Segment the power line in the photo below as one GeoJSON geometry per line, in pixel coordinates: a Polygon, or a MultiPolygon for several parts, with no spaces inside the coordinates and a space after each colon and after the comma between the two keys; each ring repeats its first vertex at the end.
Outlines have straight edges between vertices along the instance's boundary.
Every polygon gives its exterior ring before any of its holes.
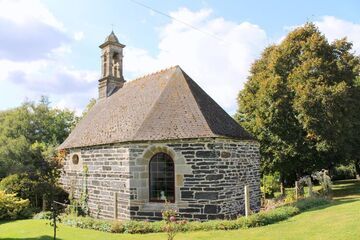
{"type": "Polygon", "coordinates": [[[142,3],[135,0],[128,0],[140,6],[148,9],[157,13],[173,20],[187,26],[188,27],[200,32],[209,36],[221,42],[223,42],[225,41],[218,36],[210,32],[205,31],[201,29],[186,22],[171,16],[172,15],[167,14],[156,9],[152,7],[142,3]]]}

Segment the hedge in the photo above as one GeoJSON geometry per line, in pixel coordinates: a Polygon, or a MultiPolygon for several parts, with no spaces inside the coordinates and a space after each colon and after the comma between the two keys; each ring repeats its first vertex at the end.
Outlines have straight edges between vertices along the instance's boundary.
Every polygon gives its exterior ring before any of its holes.
{"type": "MultiPolygon", "coordinates": [[[[188,231],[192,231],[227,230],[231,230],[263,226],[279,222],[289,218],[311,208],[322,206],[327,204],[331,201],[321,198],[308,198],[297,201],[298,202],[282,206],[265,212],[261,212],[251,215],[248,217],[241,216],[234,220],[211,220],[206,222],[190,221],[179,225],[179,231],[185,232],[188,231]]],[[[163,232],[164,231],[165,221],[151,222],[131,220],[127,221],[115,221],[95,219],[90,217],[80,217],[68,215],[64,215],[62,218],[62,222],[67,225],[81,228],[98,230],[107,232],[122,233],[139,234],[163,232]]]]}

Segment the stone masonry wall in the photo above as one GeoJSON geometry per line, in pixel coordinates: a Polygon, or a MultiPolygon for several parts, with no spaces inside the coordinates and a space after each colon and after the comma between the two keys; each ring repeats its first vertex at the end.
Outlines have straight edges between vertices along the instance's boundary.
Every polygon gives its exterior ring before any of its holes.
{"type": "Polygon", "coordinates": [[[129,219],[129,209],[130,201],[129,181],[130,177],[129,170],[129,153],[128,148],[116,143],[115,145],[109,145],[83,148],[81,149],[71,149],[68,154],[64,163],[64,170],[60,180],[67,192],[73,192],[76,198],[79,198],[83,188],[84,172],[83,168],[86,164],[88,168],[87,181],[89,197],[89,206],[91,214],[93,217],[108,218],[129,219]],[[75,164],[71,161],[74,154],[79,155],[79,163],[75,164]],[[116,203],[117,209],[115,207],[116,203]]]}
{"type": "Polygon", "coordinates": [[[260,210],[260,184],[259,161],[260,159],[258,143],[253,141],[239,141],[228,139],[199,139],[201,140],[170,142],[172,143],[149,143],[132,145],[129,150],[130,154],[130,170],[131,178],[130,182],[131,194],[131,218],[156,220],[161,218],[161,212],[163,204],[149,202],[148,177],[148,167],[149,161],[154,154],[158,152],[165,152],[171,156],[175,163],[175,175],[176,197],[175,204],[170,204],[180,212],[183,218],[197,220],[204,220],[220,218],[231,218],[244,213],[244,185],[250,186],[251,210],[256,211],[260,210]]]}
{"type": "Polygon", "coordinates": [[[204,220],[220,218],[231,218],[244,213],[244,185],[250,186],[251,210],[258,211],[260,207],[260,183],[259,162],[260,158],[258,142],[252,141],[241,141],[230,139],[218,138],[216,139],[180,140],[165,142],[152,142],[117,144],[79,149],[71,149],[65,162],[64,171],[61,181],[69,191],[73,185],[78,195],[82,185],[82,164],[88,165],[89,169],[88,186],[89,184],[90,207],[92,214],[104,218],[133,219],[142,219],[157,220],[161,219],[161,211],[164,207],[164,203],[157,203],[149,202],[149,178],[148,168],[151,157],[158,152],[165,152],[171,156],[175,164],[175,182],[176,190],[175,203],[169,205],[178,210],[183,218],[195,220],[204,220]],[[80,158],[79,164],[73,165],[71,159],[74,154],[79,154],[80,158]],[[115,191],[118,197],[115,202],[115,191]]]}

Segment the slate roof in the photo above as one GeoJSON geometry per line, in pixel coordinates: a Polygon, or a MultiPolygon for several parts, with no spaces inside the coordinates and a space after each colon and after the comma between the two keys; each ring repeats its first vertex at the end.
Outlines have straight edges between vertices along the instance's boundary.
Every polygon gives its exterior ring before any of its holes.
{"type": "Polygon", "coordinates": [[[180,67],[176,66],[132,81],[126,82],[122,88],[112,95],[97,102],[88,113],[78,124],[66,140],[60,145],[59,149],[63,149],[112,143],[134,141],[157,140],[184,139],[214,137],[222,136],[246,140],[254,139],[186,74],[180,67]]]}
{"type": "Polygon", "coordinates": [[[108,37],[106,37],[105,42],[108,42],[119,43],[119,41],[116,35],[115,35],[113,31],[112,31],[108,37]]]}
{"type": "Polygon", "coordinates": [[[105,42],[98,47],[102,48],[110,44],[112,45],[119,46],[123,48],[126,46],[122,44],[121,44],[118,39],[114,32],[113,31],[105,38],[105,42]]]}

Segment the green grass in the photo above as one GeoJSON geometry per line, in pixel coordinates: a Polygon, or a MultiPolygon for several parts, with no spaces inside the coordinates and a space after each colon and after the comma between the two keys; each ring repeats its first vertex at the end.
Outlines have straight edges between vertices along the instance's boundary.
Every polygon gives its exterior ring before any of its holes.
{"type": "MultiPolygon", "coordinates": [[[[340,181],[335,183],[334,190],[334,201],[330,204],[309,210],[282,222],[262,227],[230,231],[210,231],[206,232],[202,231],[196,232],[179,233],[174,240],[205,240],[218,239],[222,240],[229,239],[285,239],[360,239],[360,181],[340,181]]],[[[5,222],[0,223],[0,239],[6,239],[10,240],[21,239],[52,239],[52,228],[43,220],[21,220],[17,221],[5,222]]],[[[83,239],[87,240],[98,239],[107,240],[105,239],[132,240],[139,239],[166,240],[166,235],[162,233],[158,234],[135,235],[125,234],[113,234],[89,230],[81,229],[60,225],[58,232],[59,239],[67,240],[74,239],[83,239]]]]}

